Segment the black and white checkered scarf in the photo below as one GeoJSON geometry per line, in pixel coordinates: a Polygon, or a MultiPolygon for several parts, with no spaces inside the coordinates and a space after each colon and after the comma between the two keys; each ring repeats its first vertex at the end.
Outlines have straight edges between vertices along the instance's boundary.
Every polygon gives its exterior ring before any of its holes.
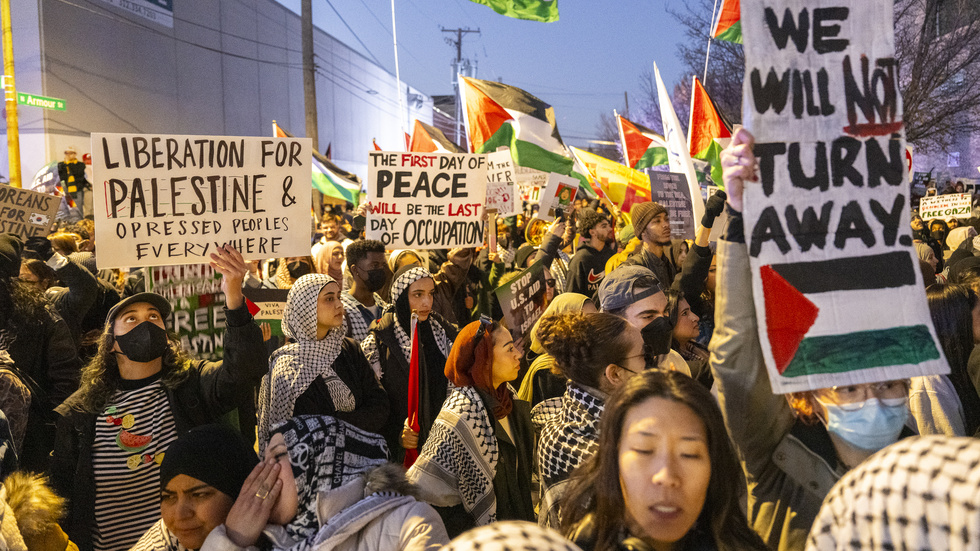
{"type": "Polygon", "coordinates": [[[549,420],[542,430],[537,451],[538,469],[543,494],[539,510],[539,524],[556,528],[560,527],[560,513],[558,505],[573,470],[598,451],[598,431],[600,418],[604,408],[605,399],[570,381],[561,401],[561,411],[549,420]]]}
{"type": "MultiPolygon", "coordinates": [[[[369,332],[370,322],[366,321],[363,314],[363,309],[367,308],[348,292],[342,292],[341,297],[345,311],[345,325],[348,337],[360,343],[366,338],[369,332]]],[[[389,305],[383,301],[378,294],[374,294],[375,303],[378,307],[381,313],[388,309],[389,305]]]]}
{"type": "Polygon", "coordinates": [[[527,550],[544,551],[580,551],[579,547],[563,537],[556,531],[523,521],[503,521],[471,530],[459,536],[440,551],[523,551],[527,550]]]}
{"type": "Polygon", "coordinates": [[[324,274],[307,274],[296,280],[289,292],[283,314],[283,333],[298,342],[285,345],[274,352],[270,359],[270,373],[263,378],[260,392],[258,433],[260,451],[264,451],[271,427],[292,417],[295,402],[317,377],[323,377],[335,409],[344,412],[353,411],[356,405],[352,392],[334,370],[333,365],[340,353],[345,331],[343,326],[331,329],[323,339],[317,339],[317,306],[319,294],[325,285],[338,282],[324,274]]]}

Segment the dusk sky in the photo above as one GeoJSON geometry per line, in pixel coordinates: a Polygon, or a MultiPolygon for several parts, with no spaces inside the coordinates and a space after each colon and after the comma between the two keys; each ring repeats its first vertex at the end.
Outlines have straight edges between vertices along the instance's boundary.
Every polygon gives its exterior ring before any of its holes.
{"type": "MultiPolygon", "coordinates": [[[[676,44],[684,39],[683,30],[666,10],[667,2],[682,9],[681,0],[559,0],[560,21],[551,24],[502,17],[487,7],[465,0],[395,0],[401,79],[429,95],[452,94],[450,62],[455,58],[455,48],[444,41],[450,34],[441,32],[439,27],[480,29],[481,34],[466,34],[463,40],[463,57],[477,60],[478,79],[499,80],[522,88],[554,106],[559,130],[568,144],[587,147],[586,139],[596,138],[599,113],[624,109],[624,91],[629,92],[630,106],[635,108],[641,99],[640,75],[656,61],[669,87],[681,76],[681,67],[676,58],[676,44]]],[[[394,73],[390,0],[313,0],[314,24],[394,73]]],[[[299,14],[301,0],[277,0],[299,14]]]]}

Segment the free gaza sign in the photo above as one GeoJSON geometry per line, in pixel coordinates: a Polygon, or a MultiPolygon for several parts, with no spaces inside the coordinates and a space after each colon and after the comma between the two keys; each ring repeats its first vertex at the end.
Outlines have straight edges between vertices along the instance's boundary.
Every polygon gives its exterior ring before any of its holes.
{"type": "Polygon", "coordinates": [[[923,220],[957,218],[969,218],[971,211],[971,198],[970,194],[950,194],[941,196],[925,197],[920,200],[919,212],[920,216],[923,220]]]}

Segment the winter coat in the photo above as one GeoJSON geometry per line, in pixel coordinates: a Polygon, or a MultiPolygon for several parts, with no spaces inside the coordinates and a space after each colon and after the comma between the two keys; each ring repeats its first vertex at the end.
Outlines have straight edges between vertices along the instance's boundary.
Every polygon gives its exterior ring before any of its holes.
{"type": "Polygon", "coordinates": [[[64,512],[64,499],[54,493],[43,476],[24,472],[16,472],[9,475],[0,487],[0,546],[11,551],[78,551],[77,546],[71,542],[59,524],[64,512]]]}

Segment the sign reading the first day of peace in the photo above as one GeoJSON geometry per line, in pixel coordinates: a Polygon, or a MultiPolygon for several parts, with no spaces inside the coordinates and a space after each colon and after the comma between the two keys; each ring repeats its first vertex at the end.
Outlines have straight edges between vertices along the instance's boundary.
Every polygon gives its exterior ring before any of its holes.
{"type": "Polygon", "coordinates": [[[309,255],[312,168],[311,139],[169,135],[92,134],[96,234],[100,249],[98,262],[100,268],[208,263],[216,248],[230,242],[247,260],[309,255]]]}
{"type": "Polygon", "coordinates": [[[902,103],[893,32],[893,6],[891,0],[741,0],[741,14],[746,60],[743,112],[746,127],[754,134],[760,184],[745,185],[745,236],[749,251],[760,336],[773,390],[782,393],[940,373],[948,371],[932,325],[919,268],[912,248],[902,103]]]}
{"type": "Polygon", "coordinates": [[[485,225],[483,217],[487,185],[487,155],[473,154],[382,152],[375,151],[369,153],[368,170],[368,196],[372,209],[367,218],[366,238],[379,240],[390,249],[398,248],[431,249],[465,247],[477,247],[483,244],[485,225]]]}

